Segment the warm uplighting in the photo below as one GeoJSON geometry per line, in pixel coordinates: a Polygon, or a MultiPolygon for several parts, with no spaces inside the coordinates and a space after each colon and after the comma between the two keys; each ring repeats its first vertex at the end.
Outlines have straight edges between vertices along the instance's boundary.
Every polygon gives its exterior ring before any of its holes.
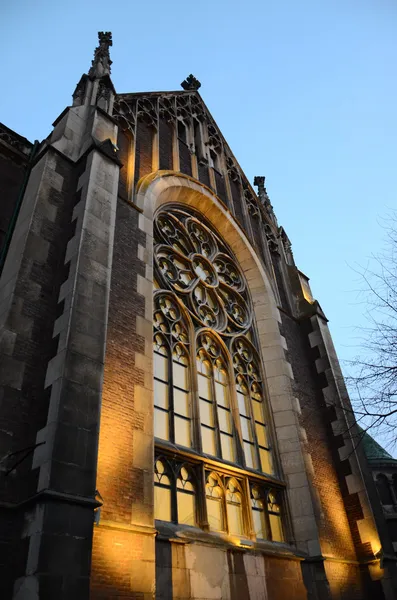
{"type": "Polygon", "coordinates": [[[309,283],[309,278],[304,275],[303,273],[299,272],[299,276],[303,295],[306,301],[312,304],[314,303],[314,299],[312,295],[309,283]]]}

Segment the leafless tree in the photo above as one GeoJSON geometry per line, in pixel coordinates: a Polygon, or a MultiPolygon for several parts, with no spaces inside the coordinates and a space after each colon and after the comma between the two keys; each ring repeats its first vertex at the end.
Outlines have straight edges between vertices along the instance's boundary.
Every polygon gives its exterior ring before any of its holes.
{"type": "Polygon", "coordinates": [[[346,378],[357,421],[365,430],[369,429],[384,441],[389,448],[395,447],[397,440],[397,212],[391,212],[385,225],[386,235],[386,243],[385,250],[377,256],[373,256],[368,268],[358,270],[364,288],[362,292],[366,305],[366,316],[368,325],[360,330],[359,340],[360,354],[349,363],[350,376],[346,378]]]}

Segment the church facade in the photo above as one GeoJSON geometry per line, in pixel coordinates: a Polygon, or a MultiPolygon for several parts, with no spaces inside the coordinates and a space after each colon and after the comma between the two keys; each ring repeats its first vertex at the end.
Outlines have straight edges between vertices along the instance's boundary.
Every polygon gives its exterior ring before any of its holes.
{"type": "Polygon", "coordinates": [[[308,278],[295,265],[290,240],[277,220],[261,175],[250,184],[198,92],[200,83],[190,74],[179,91],[117,94],[110,77],[111,33],[101,33],[90,71],[82,76],[73,95],[73,104],[60,113],[47,140],[33,143],[0,125],[2,204],[0,208],[0,445],[1,467],[0,506],[1,598],[20,600],[74,599],[187,600],[390,600],[397,596],[395,554],[372,476],[360,445],[355,444],[351,407],[323,310],[311,294],[308,278]]]}

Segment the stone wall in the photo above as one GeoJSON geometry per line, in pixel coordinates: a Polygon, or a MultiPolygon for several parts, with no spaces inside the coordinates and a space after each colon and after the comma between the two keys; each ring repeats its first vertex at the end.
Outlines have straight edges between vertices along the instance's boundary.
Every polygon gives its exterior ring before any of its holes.
{"type": "Polygon", "coordinates": [[[156,544],[156,600],[286,600],[306,600],[307,595],[303,580],[299,561],[281,558],[230,548],[220,548],[215,546],[199,544],[185,544],[177,541],[173,542],[158,540],[156,544]]]}

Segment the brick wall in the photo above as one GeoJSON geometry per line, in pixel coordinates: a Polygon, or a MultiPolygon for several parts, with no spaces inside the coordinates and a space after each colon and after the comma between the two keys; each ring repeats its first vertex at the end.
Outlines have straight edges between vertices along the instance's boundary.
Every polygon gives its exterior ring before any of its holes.
{"type": "Polygon", "coordinates": [[[136,184],[142,176],[149,174],[152,170],[153,139],[154,132],[153,127],[146,123],[143,119],[139,119],[137,125],[135,155],[135,170],[134,183],[136,184]]]}
{"type": "Polygon", "coordinates": [[[173,168],[173,128],[172,124],[168,122],[163,119],[160,119],[159,126],[159,169],[170,170],[173,168]]]}
{"type": "Polygon", "coordinates": [[[288,355],[294,375],[294,392],[299,401],[301,409],[300,424],[306,430],[307,440],[306,448],[311,458],[312,466],[312,482],[317,500],[316,505],[322,552],[329,555],[355,560],[356,556],[339,480],[335,466],[335,458],[331,443],[330,433],[326,418],[326,410],[321,392],[316,382],[317,376],[314,370],[313,360],[304,327],[299,323],[283,313],[282,318],[283,331],[288,347],[288,355]]]}
{"type": "Polygon", "coordinates": [[[142,355],[145,351],[144,339],[137,331],[137,320],[145,316],[145,298],[138,290],[138,279],[145,275],[144,263],[139,257],[141,248],[145,245],[145,235],[139,227],[139,213],[128,204],[120,200],[117,207],[114,249],[103,391],[99,449],[97,487],[103,498],[100,524],[95,528],[94,539],[91,584],[91,598],[122,598],[141,599],[154,583],[154,540],[152,532],[138,533],[139,526],[149,528],[153,524],[152,505],[151,501],[153,480],[152,468],[153,450],[149,448],[146,453],[148,464],[145,470],[142,466],[142,454],[145,450],[139,442],[139,434],[146,431],[146,417],[142,409],[142,402],[136,406],[137,389],[141,390],[145,383],[143,370],[136,364],[136,355],[142,355]]]}

